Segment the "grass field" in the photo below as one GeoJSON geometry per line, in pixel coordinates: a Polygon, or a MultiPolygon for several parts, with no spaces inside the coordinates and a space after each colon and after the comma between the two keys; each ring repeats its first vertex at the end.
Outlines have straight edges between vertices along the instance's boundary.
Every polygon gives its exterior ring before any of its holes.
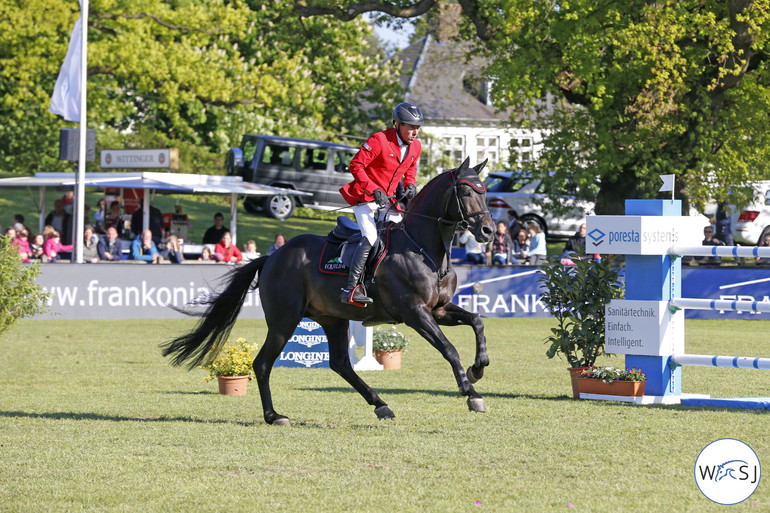
{"type": "MultiPolygon", "coordinates": [[[[192,326],[190,321],[23,321],[3,337],[0,370],[0,511],[135,511],[139,512],[256,511],[434,511],[438,512],[589,511],[722,511],[700,493],[692,477],[695,458],[709,442],[729,436],[750,444],[766,467],[770,460],[767,412],[667,406],[643,406],[573,400],[565,361],[546,359],[543,341],[554,321],[547,319],[487,319],[486,324],[491,365],[476,388],[485,398],[488,414],[471,414],[458,393],[450,370],[438,353],[406,327],[399,327],[413,339],[401,370],[362,373],[396,413],[395,421],[379,421],[360,396],[330,370],[275,369],[272,382],[276,409],[293,420],[291,429],[264,425],[254,382],[245,398],[218,396],[215,383],[202,383],[203,370],[189,372],[169,366],[156,348],[160,342],[192,326]]],[[[687,352],[767,356],[767,325],[763,321],[687,321],[687,352]]],[[[724,396],[745,395],[770,396],[770,379],[765,371],[684,368],[684,391],[724,396]]],[[[762,482],[753,496],[731,510],[770,511],[770,489],[762,482]]],[[[469,328],[447,329],[467,365],[473,358],[473,338],[469,328]]],[[[238,321],[233,334],[261,344],[266,330],[263,321],[238,321]]],[[[619,356],[603,362],[623,364],[619,356]]]]}

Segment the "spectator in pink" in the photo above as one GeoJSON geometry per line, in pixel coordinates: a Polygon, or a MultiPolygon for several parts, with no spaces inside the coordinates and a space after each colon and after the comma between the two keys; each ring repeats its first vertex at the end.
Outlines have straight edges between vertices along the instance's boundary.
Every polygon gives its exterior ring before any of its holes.
{"type": "Polygon", "coordinates": [[[58,255],[61,251],[72,251],[73,247],[72,245],[65,245],[61,243],[60,234],[55,228],[50,234],[44,245],[44,262],[46,259],[50,262],[56,262],[58,255]]]}
{"type": "Polygon", "coordinates": [[[225,232],[220,242],[215,247],[215,257],[219,262],[231,263],[240,262],[244,259],[241,252],[232,242],[232,238],[230,232],[225,232]]]}
{"type": "Polygon", "coordinates": [[[17,231],[16,240],[16,244],[18,248],[22,262],[29,262],[32,255],[32,250],[31,250],[28,238],[29,237],[29,233],[26,228],[17,231]]]}

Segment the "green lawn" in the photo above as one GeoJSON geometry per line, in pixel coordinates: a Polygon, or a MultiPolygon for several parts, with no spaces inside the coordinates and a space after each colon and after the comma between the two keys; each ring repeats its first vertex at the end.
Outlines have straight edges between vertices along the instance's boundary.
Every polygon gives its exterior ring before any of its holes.
{"type": "MultiPolygon", "coordinates": [[[[580,401],[568,398],[571,392],[565,361],[546,359],[544,341],[553,322],[549,319],[487,319],[486,324],[491,365],[476,387],[485,398],[488,414],[471,414],[459,394],[448,366],[436,351],[403,326],[399,328],[413,339],[401,370],[362,373],[398,416],[392,421],[377,421],[372,408],[331,370],[274,369],[272,383],[276,408],[293,420],[290,429],[264,425],[254,383],[245,397],[226,397],[216,394],[216,383],[201,382],[205,372],[174,369],[159,355],[158,343],[190,327],[193,321],[23,321],[3,337],[0,370],[0,511],[186,511],[389,511],[597,511],[722,511],[699,493],[692,476],[698,452],[715,439],[732,436],[750,444],[767,468],[770,452],[766,412],[580,401]]],[[[767,356],[766,323],[759,321],[687,321],[687,352],[767,356]]],[[[684,391],[724,396],[770,396],[770,381],[765,371],[684,368],[684,391]]],[[[473,357],[473,337],[468,327],[446,329],[468,365],[473,357]]],[[[261,344],[266,331],[264,321],[239,321],[232,334],[261,344]]],[[[752,497],[732,510],[770,511],[769,487],[762,482],[752,497]]],[[[604,362],[623,364],[619,357],[604,362]]]]}

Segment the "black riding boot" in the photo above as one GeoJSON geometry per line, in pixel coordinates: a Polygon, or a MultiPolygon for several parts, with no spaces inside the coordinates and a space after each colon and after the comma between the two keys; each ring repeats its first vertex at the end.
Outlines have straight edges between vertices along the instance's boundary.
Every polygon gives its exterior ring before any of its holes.
{"type": "Polygon", "coordinates": [[[341,301],[345,303],[365,305],[373,303],[373,300],[362,293],[359,286],[359,282],[363,273],[369,253],[372,247],[367,238],[364,237],[357,248],[350,267],[349,276],[347,287],[342,289],[341,297],[341,301]]]}

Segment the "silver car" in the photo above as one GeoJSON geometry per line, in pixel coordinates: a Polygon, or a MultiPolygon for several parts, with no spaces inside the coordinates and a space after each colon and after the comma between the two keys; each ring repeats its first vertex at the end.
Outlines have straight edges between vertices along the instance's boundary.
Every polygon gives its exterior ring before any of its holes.
{"type": "Polygon", "coordinates": [[[539,224],[548,237],[555,238],[566,238],[574,235],[585,220],[586,216],[594,213],[595,203],[577,199],[569,192],[575,192],[576,188],[573,182],[569,180],[564,184],[563,189],[567,194],[560,199],[569,208],[565,214],[555,215],[543,210],[542,203],[547,197],[542,180],[520,172],[512,171],[491,172],[485,181],[487,189],[487,204],[493,217],[497,221],[507,221],[508,211],[514,210],[518,218],[526,223],[533,221],[539,224]]]}

